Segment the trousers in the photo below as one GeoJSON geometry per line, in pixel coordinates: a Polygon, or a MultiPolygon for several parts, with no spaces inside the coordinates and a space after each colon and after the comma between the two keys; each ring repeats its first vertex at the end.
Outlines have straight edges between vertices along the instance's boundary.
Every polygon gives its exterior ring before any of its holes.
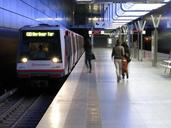
{"type": "Polygon", "coordinates": [[[114,59],[114,63],[115,65],[117,78],[120,79],[120,78],[122,74],[122,59],[114,59]]]}

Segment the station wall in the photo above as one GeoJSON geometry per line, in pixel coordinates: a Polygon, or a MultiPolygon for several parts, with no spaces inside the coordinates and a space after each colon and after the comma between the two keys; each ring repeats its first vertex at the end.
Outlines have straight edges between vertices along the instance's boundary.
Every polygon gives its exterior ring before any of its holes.
{"type": "Polygon", "coordinates": [[[70,5],[68,0],[23,0],[0,0],[0,27],[11,28],[19,28],[25,25],[33,25],[42,23],[55,24],[61,24],[65,26],[69,25],[72,20],[72,5],[70,5]]]}

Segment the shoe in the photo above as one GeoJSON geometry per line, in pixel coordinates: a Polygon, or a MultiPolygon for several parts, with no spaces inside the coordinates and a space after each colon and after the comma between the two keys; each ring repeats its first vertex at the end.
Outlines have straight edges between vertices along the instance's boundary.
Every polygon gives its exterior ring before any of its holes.
{"type": "Polygon", "coordinates": [[[128,80],[129,76],[128,73],[126,75],[128,80]]]}
{"type": "Polygon", "coordinates": [[[117,82],[119,83],[121,79],[120,77],[117,77],[117,82]]]}
{"type": "Polygon", "coordinates": [[[122,76],[123,80],[125,76],[123,73],[122,76]]]}

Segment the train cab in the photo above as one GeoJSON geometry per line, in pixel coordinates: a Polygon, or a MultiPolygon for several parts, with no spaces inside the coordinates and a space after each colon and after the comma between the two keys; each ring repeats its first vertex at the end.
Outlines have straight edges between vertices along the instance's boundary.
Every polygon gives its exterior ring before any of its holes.
{"type": "Polygon", "coordinates": [[[35,27],[27,26],[20,29],[20,41],[18,49],[17,58],[17,74],[18,78],[31,78],[35,77],[39,78],[41,77],[56,78],[62,77],[68,74],[69,74],[83,52],[83,37],[65,28],[63,28],[58,26],[42,25],[44,26],[41,25],[37,26],[33,26],[35,27]]]}

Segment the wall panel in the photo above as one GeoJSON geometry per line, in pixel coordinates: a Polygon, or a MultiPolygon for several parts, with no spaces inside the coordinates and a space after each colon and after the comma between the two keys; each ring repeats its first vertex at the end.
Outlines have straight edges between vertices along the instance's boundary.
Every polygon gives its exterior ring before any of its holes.
{"type": "Polygon", "coordinates": [[[40,23],[57,24],[61,24],[65,26],[67,26],[71,23],[66,19],[70,19],[72,10],[73,8],[71,7],[69,2],[64,2],[67,0],[0,0],[0,27],[15,28],[19,28],[25,25],[35,25],[40,23]],[[55,19],[56,17],[57,21],[47,20],[44,19],[55,19]],[[39,18],[39,22],[38,20],[39,18]]]}

